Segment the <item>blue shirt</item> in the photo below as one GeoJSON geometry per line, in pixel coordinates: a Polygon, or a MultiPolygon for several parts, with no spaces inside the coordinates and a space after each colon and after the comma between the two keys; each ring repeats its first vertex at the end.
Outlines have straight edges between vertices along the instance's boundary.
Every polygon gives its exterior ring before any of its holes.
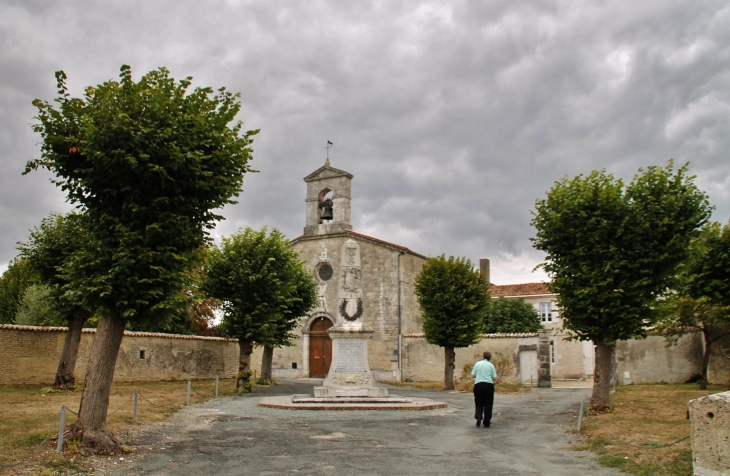
{"type": "Polygon", "coordinates": [[[475,363],[471,374],[475,376],[475,384],[485,382],[490,383],[494,383],[494,379],[498,377],[497,376],[495,366],[489,361],[485,359],[475,363]]]}

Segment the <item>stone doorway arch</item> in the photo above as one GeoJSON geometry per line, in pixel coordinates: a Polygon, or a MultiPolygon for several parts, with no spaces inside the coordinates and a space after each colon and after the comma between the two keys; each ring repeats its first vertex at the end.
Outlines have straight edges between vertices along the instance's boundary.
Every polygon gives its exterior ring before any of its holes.
{"type": "Polygon", "coordinates": [[[325,313],[321,312],[312,316],[305,324],[303,332],[303,360],[307,365],[306,375],[315,378],[324,378],[328,373],[332,358],[332,343],[327,330],[334,325],[334,319],[325,313]]]}

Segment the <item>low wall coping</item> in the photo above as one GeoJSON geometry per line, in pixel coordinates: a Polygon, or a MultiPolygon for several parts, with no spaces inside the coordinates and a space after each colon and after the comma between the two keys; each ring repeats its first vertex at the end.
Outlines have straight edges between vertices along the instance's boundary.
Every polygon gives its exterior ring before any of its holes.
{"type": "MultiPolygon", "coordinates": [[[[538,337],[538,333],[491,333],[487,334],[482,334],[481,337],[484,338],[511,338],[534,337],[538,337]]],[[[403,338],[425,338],[425,333],[409,333],[407,334],[403,334],[403,338]]]]}
{"type": "MultiPolygon", "coordinates": [[[[195,340],[238,342],[238,339],[230,339],[221,337],[205,336],[172,334],[128,331],[124,330],[124,336],[143,337],[150,337],[172,339],[195,340]]],[[[36,332],[68,332],[68,327],[37,326],[28,326],[5,324],[0,324],[0,330],[10,330],[36,332]]],[[[96,328],[82,328],[82,334],[92,334],[96,333],[96,328]]]]}

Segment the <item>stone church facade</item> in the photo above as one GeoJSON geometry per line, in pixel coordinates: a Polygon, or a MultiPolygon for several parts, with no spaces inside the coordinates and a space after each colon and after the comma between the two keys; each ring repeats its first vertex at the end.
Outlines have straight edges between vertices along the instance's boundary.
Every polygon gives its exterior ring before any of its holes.
{"type": "Polygon", "coordinates": [[[318,303],[310,315],[300,318],[293,347],[274,349],[273,378],[325,377],[332,357],[332,345],[326,330],[334,325],[347,326],[348,322],[362,319],[363,324],[373,330],[368,339],[368,362],[376,380],[399,380],[402,367],[403,335],[421,332],[422,318],[414,291],[414,283],[427,257],[412,251],[407,248],[353,231],[351,223],[351,184],[353,176],[347,172],[331,167],[328,159],[325,165],[306,177],[306,219],[303,235],[291,241],[291,248],[298,252],[318,284],[318,303]]]}

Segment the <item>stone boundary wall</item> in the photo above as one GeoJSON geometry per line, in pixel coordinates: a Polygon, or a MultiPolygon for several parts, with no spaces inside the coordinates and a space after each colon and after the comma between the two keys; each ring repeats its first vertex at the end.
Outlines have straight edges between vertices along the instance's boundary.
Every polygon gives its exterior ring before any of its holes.
{"type": "Polygon", "coordinates": [[[650,336],[645,339],[633,339],[626,341],[619,341],[616,346],[617,378],[620,385],[631,383],[657,383],[663,381],[669,383],[684,383],[693,377],[701,374],[704,344],[702,334],[698,332],[690,332],[681,336],[676,345],[668,346],[664,337],[656,336],[650,336]]]}
{"type": "MultiPolygon", "coordinates": [[[[415,334],[404,334],[402,360],[402,380],[407,381],[443,381],[444,375],[444,349],[438,346],[429,344],[422,333],[415,334]]],[[[496,352],[513,359],[515,370],[511,380],[519,379],[520,361],[519,363],[520,346],[538,346],[538,333],[526,333],[522,334],[483,334],[481,341],[469,347],[455,349],[456,355],[454,378],[459,379],[462,375],[465,364],[472,364],[481,359],[483,351],[491,351],[494,360],[496,352]]],[[[533,358],[537,355],[535,351],[533,358]]]]}
{"type": "MultiPolygon", "coordinates": [[[[234,378],[238,368],[239,347],[237,339],[125,331],[115,369],[114,382],[178,380],[211,379],[217,375],[223,378],[234,378]]],[[[67,331],[66,327],[45,327],[0,325],[0,384],[52,384],[67,331]]],[[[82,383],[85,376],[90,350],[97,329],[83,329],[75,373],[77,382],[82,383]]]]}

